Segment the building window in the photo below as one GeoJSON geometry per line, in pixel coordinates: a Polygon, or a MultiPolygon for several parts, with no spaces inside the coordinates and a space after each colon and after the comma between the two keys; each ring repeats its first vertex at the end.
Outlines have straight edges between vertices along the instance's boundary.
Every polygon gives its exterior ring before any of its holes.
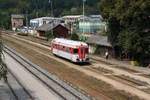
{"type": "Polygon", "coordinates": [[[46,24],[46,21],[43,21],[43,24],[46,24]]]}
{"type": "Polygon", "coordinates": [[[16,24],[17,23],[13,23],[14,28],[16,24]]]}

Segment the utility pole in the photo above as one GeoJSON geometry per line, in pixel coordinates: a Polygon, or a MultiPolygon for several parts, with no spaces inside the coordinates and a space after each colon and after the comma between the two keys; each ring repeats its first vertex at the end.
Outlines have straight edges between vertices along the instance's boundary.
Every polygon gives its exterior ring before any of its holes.
{"type": "Polygon", "coordinates": [[[51,17],[55,17],[53,15],[53,1],[52,0],[50,1],[51,7],[51,17]]]}
{"type": "Polygon", "coordinates": [[[83,16],[85,16],[85,4],[86,0],[83,0],[83,16]]]}
{"type": "Polygon", "coordinates": [[[53,22],[54,22],[53,19],[54,21],[53,16],[54,18],[53,11],[53,1],[51,0],[47,1],[50,3],[51,13],[52,14],[50,14],[52,19],[51,24],[52,26],[51,33],[53,37],[53,25],[54,27],[53,22]]]}
{"type": "MultiPolygon", "coordinates": [[[[85,4],[86,0],[83,0],[83,27],[85,23],[84,24],[85,20],[85,4]]],[[[83,35],[84,33],[84,26],[83,28],[83,35]]]]}
{"type": "Polygon", "coordinates": [[[50,5],[51,13],[50,14],[52,18],[53,16],[53,2],[54,1],[50,0],[48,2],[50,5]]]}
{"type": "Polygon", "coordinates": [[[39,11],[38,7],[39,9],[38,5],[39,1],[37,0],[36,1],[36,6],[35,4],[36,8],[35,7],[36,11],[35,9],[36,13],[36,18],[40,17],[39,16],[39,14],[38,9],[39,11]]]}
{"type": "Polygon", "coordinates": [[[28,19],[28,11],[26,11],[26,21],[27,31],[27,33],[29,28],[28,19]]]}

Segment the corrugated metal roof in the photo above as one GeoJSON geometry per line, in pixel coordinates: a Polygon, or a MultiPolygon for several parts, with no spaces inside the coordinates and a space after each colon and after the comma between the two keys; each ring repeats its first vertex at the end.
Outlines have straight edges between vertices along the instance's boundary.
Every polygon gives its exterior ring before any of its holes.
{"type": "Polygon", "coordinates": [[[69,15],[68,16],[64,16],[61,18],[79,18],[83,15],[69,15]]]}
{"type": "Polygon", "coordinates": [[[49,31],[53,29],[59,25],[60,25],[67,29],[67,28],[62,25],[62,24],[55,23],[51,24],[53,23],[47,23],[49,24],[44,24],[41,26],[37,28],[36,29],[36,30],[43,31],[49,31]]]}
{"type": "Polygon", "coordinates": [[[105,46],[112,47],[112,46],[108,41],[108,37],[106,36],[101,36],[95,35],[91,35],[87,40],[86,42],[90,44],[95,44],[105,46]]]}
{"type": "Polygon", "coordinates": [[[33,21],[44,20],[62,20],[62,18],[50,17],[41,17],[39,18],[30,19],[33,21]]]}
{"type": "Polygon", "coordinates": [[[37,28],[36,29],[36,30],[45,31],[49,31],[53,29],[54,28],[60,24],[55,24],[47,23],[49,24],[44,24],[41,26],[37,28]]]}

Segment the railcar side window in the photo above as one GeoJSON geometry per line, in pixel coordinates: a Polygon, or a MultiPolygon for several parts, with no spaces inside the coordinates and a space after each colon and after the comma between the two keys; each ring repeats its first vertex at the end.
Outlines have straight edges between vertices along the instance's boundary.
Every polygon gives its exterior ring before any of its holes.
{"type": "Polygon", "coordinates": [[[69,48],[67,46],[66,48],[66,52],[69,52],[69,48]]]}
{"type": "Polygon", "coordinates": [[[55,48],[57,49],[57,44],[55,44],[55,48]]]}
{"type": "Polygon", "coordinates": [[[63,51],[66,51],[66,47],[64,45],[63,47],[63,51]]]}
{"type": "Polygon", "coordinates": [[[69,52],[72,53],[73,53],[73,52],[72,48],[68,48],[70,49],[69,52]]]}
{"type": "Polygon", "coordinates": [[[74,52],[73,53],[77,54],[78,53],[78,49],[74,49],[74,52]]]}

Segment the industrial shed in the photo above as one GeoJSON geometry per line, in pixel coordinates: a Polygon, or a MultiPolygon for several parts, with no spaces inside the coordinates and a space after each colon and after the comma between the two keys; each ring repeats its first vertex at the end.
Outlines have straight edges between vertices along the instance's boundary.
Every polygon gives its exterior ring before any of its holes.
{"type": "Polygon", "coordinates": [[[112,57],[114,55],[113,51],[114,53],[112,46],[107,40],[107,36],[92,35],[87,39],[86,43],[87,42],[89,45],[89,52],[93,54],[93,53],[98,54],[102,56],[104,56],[104,55],[107,50],[112,57]]]}
{"type": "Polygon", "coordinates": [[[45,24],[37,28],[36,29],[38,33],[38,36],[41,37],[45,37],[46,36],[46,32],[49,32],[49,34],[52,34],[56,37],[67,38],[68,36],[68,34],[69,30],[64,26],[60,24],[56,24],[48,23],[49,24],[45,24]]]}

